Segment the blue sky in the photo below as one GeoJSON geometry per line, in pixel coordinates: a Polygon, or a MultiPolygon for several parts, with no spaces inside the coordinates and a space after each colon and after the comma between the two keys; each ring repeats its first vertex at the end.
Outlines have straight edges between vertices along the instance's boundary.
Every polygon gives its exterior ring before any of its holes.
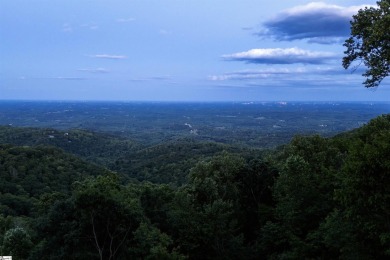
{"type": "Polygon", "coordinates": [[[376,5],[373,0],[331,0],[320,2],[293,0],[278,0],[272,1],[250,0],[109,0],[104,1],[70,0],[0,0],[0,99],[47,100],[108,100],[189,101],[308,101],[386,101],[390,100],[390,86],[388,78],[377,89],[366,89],[362,84],[363,80],[361,66],[354,72],[344,70],[341,65],[344,49],[343,42],[349,35],[349,21],[354,13],[363,6],[376,5]]]}

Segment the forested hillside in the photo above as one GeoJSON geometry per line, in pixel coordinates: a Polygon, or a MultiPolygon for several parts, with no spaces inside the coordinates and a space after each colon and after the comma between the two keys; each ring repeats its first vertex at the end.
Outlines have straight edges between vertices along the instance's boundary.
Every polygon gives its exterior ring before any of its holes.
{"type": "Polygon", "coordinates": [[[209,141],[202,141],[191,138],[178,138],[159,143],[160,144],[145,146],[135,141],[107,134],[78,129],[63,131],[47,128],[29,128],[5,126],[0,126],[0,144],[3,143],[21,146],[53,146],[80,157],[89,162],[94,163],[125,175],[132,178],[142,181],[146,180],[155,183],[167,183],[177,186],[187,182],[187,177],[191,168],[195,166],[198,161],[209,158],[218,153],[226,151],[248,157],[253,157],[253,152],[260,154],[258,150],[227,145],[209,141]]]}
{"type": "Polygon", "coordinates": [[[24,215],[29,216],[34,213],[34,205],[44,193],[57,193],[70,194],[72,185],[75,181],[79,181],[89,176],[95,176],[104,174],[110,171],[87,163],[80,159],[55,148],[40,146],[33,148],[8,145],[0,145],[0,176],[1,180],[0,185],[0,209],[3,214],[14,216],[24,215]]]}
{"type": "Polygon", "coordinates": [[[0,126],[0,143],[5,143],[22,146],[35,146],[39,145],[54,146],[92,162],[107,166],[119,157],[137,150],[142,147],[140,144],[129,139],[120,138],[115,136],[78,129],[73,129],[66,131],[62,131],[49,128],[31,128],[4,126],[0,126]]]}
{"type": "Polygon", "coordinates": [[[374,119],[359,129],[330,138],[315,136],[296,136],[289,144],[267,153],[254,150],[245,150],[225,145],[183,139],[149,147],[143,147],[129,140],[108,137],[86,132],[58,132],[54,130],[24,129],[5,127],[1,129],[0,164],[0,249],[2,255],[13,255],[14,259],[311,259],[384,259],[390,256],[390,114],[374,119]],[[137,177],[139,182],[131,182],[120,176],[127,173],[131,177],[137,177]]]}

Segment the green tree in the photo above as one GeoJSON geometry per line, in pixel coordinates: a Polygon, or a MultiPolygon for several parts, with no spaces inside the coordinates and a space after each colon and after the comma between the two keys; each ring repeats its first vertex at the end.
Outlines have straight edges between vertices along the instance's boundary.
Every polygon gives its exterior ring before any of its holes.
{"type": "Polygon", "coordinates": [[[358,14],[354,15],[351,24],[351,37],[345,41],[344,46],[348,49],[344,52],[346,55],[343,59],[343,65],[347,70],[354,61],[359,61],[365,65],[367,69],[363,75],[367,78],[364,83],[367,88],[378,86],[383,79],[389,75],[390,69],[390,0],[382,0],[377,2],[378,8],[374,8],[372,7],[359,10],[358,14]]]}
{"type": "Polygon", "coordinates": [[[305,137],[296,136],[279,156],[281,161],[280,170],[280,175],[274,186],[274,198],[276,202],[275,211],[275,220],[266,224],[262,229],[259,239],[260,250],[267,252],[268,255],[278,258],[286,257],[295,259],[308,258],[315,258],[320,255],[326,257],[330,257],[326,250],[321,242],[321,235],[319,229],[320,225],[332,211],[335,205],[333,198],[333,191],[337,184],[337,180],[336,175],[342,164],[342,155],[332,140],[326,139],[319,136],[305,137]]]}
{"type": "Polygon", "coordinates": [[[29,235],[24,229],[20,227],[16,227],[7,231],[4,236],[2,250],[2,254],[5,255],[12,255],[15,260],[23,259],[27,259],[28,256],[31,249],[33,245],[31,239],[29,235]]]}
{"type": "Polygon", "coordinates": [[[255,241],[259,231],[264,224],[272,218],[273,213],[274,201],[272,193],[272,188],[279,172],[276,169],[270,162],[259,159],[251,159],[245,166],[242,173],[238,175],[236,180],[239,191],[237,199],[239,201],[238,220],[241,226],[246,244],[255,241]]]}
{"type": "Polygon", "coordinates": [[[178,231],[178,243],[183,252],[189,255],[193,259],[248,259],[244,255],[243,236],[238,221],[238,217],[240,209],[239,204],[239,188],[236,180],[242,172],[244,165],[244,159],[224,153],[221,156],[215,156],[212,160],[205,162],[201,162],[191,170],[190,181],[187,187],[178,191],[176,195],[174,209],[171,213],[171,219],[178,231]]]}
{"type": "Polygon", "coordinates": [[[9,216],[7,216],[5,217],[4,215],[0,214],[0,255],[4,255],[2,251],[1,252],[3,241],[4,236],[7,231],[8,230],[12,228],[13,224],[13,217],[9,216]]]}
{"type": "Polygon", "coordinates": [[[348,157],[341,173],[341,187],[336,190],[336,200],[341,203],[341,208],[345,221],[350,223],[352,227],[352,238],[350,244],[355,243],[354,254],[359,253],[361,258],[370,259],[382,259],[390,256],[390,159],[390,114],[376,118],[367,125],[357,131],[357,137],[350,146],[348,157]]]}
{"type": "Polygon", "coordinates": [[[129,247],[133,246],[133,232],[135,232],[143,219],[143,215],[138,196],[130,189],[120,184],[119,179],[115,174],[108,174],[110,175],[99,176],[95,178],[89,178],[81,182],[74,183],[74,190],[71,197],[64,199],[60,196],[54,196],[48,199],[54,202],[48,211],[47,215],[39,220],[39,230],[41,241],[34,253],[34,259],[62,259],[66,258],[77,259],[126,259],[126,255],[129,247]]]}
{"type": "Polygon", "coordinates": [[[88,179],[78,186],[74,194],[76,215],[80,223],[80,227],[92,246],[96,248],[100,259],[117,259],[128,245],[133,233],[138,227],[143,217],[138,197],[132,196],[131,191],[125,190],[123,186],[119,184],[118,178],[114,175],[108,175],[106,176],[99,176],[94,179],[88,179]]]}
{"type": "Polygon", "coordinates": [[[140,200],[143,211],[145,215],[150,221],[155,226],[160,230],[165,233],[172,232],[172,226],[168,219],[169,212],[172,206],[172,202],[175,196],[175,190],[169,186],[164,184],[154,184],[146,182],[145,183],[134,185],[134,188],[138,188],[140,192],[140,200]]]}
{"type": "Polygon", "coordinates": [[[139,227],[134,233],[135,246],[132,247],[131,251],[133,251],[132,254],[136,259],[159,260],[172,260],[187,259],[175,251],[169,252],[168,248],[173,242],[171,238],[165,233],[161,233],[159,229],[147,223],[142,222],[139,227]]]}

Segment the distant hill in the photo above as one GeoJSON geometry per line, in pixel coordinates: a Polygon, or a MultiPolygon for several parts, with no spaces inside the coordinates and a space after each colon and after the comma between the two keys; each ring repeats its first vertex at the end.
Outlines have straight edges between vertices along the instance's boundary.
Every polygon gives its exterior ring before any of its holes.
{"type": "Polygon", "coordinates": [[[171,140],[157,145],[138,150],[137,152],[118,158],[110,169],[126,174],[130,177],[142,181],[146,180],[156,183],[174,183],[180,186],[187,182],[187,177],[190,171],[199,161],[206,160],[224,151],[235,154],[239,154],[242,156],[249,157],[253,156],[254,152],[259,156],[262,152],[259,150],[241,148],[222,144],[214,142],[209,142],[190,139],[185,139],[171,140]]]}
{"type": "Polygon", "coordinates": [[[0,126],[0,144],[10,144],[22,146],[30,146],[45,145],[54,146],[62,149],[67,152],[74,154],[94,163],[107,166],[110,162],[123,155],[129,153],[131,153],[141,148],[141,145],[134,141],[106,134],[77,129],[73,129],[66,131],[62,131],[54,129],[46,128],[14,127],[8,126],[0,126]]]}
{"type": "Polygon", "coordinates": [[[76,129],[65,131],[47,128],[32,128],[5,126],[0,126],[0,144],[10,144],[20,146],[28,146],[35,147],[43,145],[56,147],[81,158],[88,161],[118,172],[141,181],[150,181],[156,183],[173,183],[177,186],[187,182],[187,176],[191,168],[195,166],[197,162],[210,158],[216,154],[225,151],[233,153],[245,154],[250,157],[252,149],[246,148],[240,148],[210,141],[201,141],[194,138],[181,138],[168,140],[152,146],[144,146],[134,141],[109,134],[76,129]]]}
{"type": "Polygon", "coordinates": [[[31,198],[38,199],[42,194],[47,193],[60,192],[66,194],[70,192],[72,184],[89,176],[95,176],[109,173],[109,171],[101,167],[89,163],[70,154],[68,154],[57,148],[41,146],[37,147],[31,147],[7,145],[1,144],[0,149],[0,214],[11,215],[29,215],[33,204],[31,198]]]}

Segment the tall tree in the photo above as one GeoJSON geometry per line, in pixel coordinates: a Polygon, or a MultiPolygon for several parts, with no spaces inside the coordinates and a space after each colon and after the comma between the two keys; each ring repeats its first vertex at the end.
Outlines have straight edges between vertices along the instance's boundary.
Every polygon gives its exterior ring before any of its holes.
{"type": "Polygon", "coordinates": [[[354,61],[359,61],[364,64],[367,68],[363,76],[368,77],[364,83],[367,88],[378,86],[384,78],[388,76],[390,71],[390,0],[382,0],[377,2],[378,7],[376,8],[371,7],[360,10],[353,18],[351,22],[351,37],[345,41],[344,45],[348,49],[344,52],[346,55],[343,59],[343,65],[347,70],[354,61]]]}
{"type": "Polygon", "coordinates": [[[222,155],[216,156],[210,161],[198,163],[191,171],[189,185],[177,192],[175,200],[175,209],[171,214],[171,220],[178,230],[178,239],[181,249],[193,259],[249,259],[243,256],[244,249],[243,244],[243,238],[237,218],[239,209],[239,201],[237,200],[239,193],[239,188],[236,181],[238,177],[242,172],[244,165],[244,160],[224,152],[222,155]]]}
{"type": "Polygon", "coordinates": [[[327,252],[328,250],[320,245],[320,232],[318,228],[328,215],[334,209],[333,193],[337,180],[336,175],[342,163],[342,155],[333,141],[318,136],[306,137],[296,136],[284,150],[280,156],[280,161],[283,162],[280,166],[280,175],[273,187],[274,191],[275,204],[275,220],[268,222],[262,229],[259,241],[260,247],[263,252],[268,252],[268,256],[279,258],[299,259],[304,258],[316,258],[320,255],[327,259],[332,258],[327,252]]]}
{"type": "Polygon", "coordinates": [[[58,198],[49,209],[47,215],[42,218],[40,225],[39,232],[42,239],[40,243],[40,247],[35,250],[33,259],[63,259],[67,258],[76,259],[125,259],[128,252],[128,248],[132,247],[133,234],[138,228],[143,218],[142,209],[138,197],[132,191],[119,183],[119,179],[115,174],[110,174],[87,179],[81,182],[75,182],[72,196],[66,199],[58,198]]]}
{"type": "Polygon", "coordinates": [[[95,179],[88,179],[79,185],[74,193],[75,203],[75,211],[83,233],[87,235],[87,239],[96,249],[100,259],[117,259],[120,254],[128,244],[133,232],[137,229],[142,219],[142,212],[138,198],[134,197],[130,191],[124,189],[120,184],[116,175],[109,175],[105,176],[99,176],[95,179]]]}
{"type": "Polygon", "coordinates": [[[385,115],[372,120],[369,124],[358,130],[358,134],[351,145],[349,150],[349,154],[340,176],[342,182],[340,189],[336,190],[336,199],[340,202],[345,221],[350,224],[353,232],[353,239],[349,240],[355,247],[352,253],[358,254],[360,259],[384,259],[390,256],[390,163],[390,115],[385,115]]]}
{"type": "Polygon", "coordinates": [[[24,229],[20,227],[16,227],[7,231],[4,236],[3,245],[1,249],[2,253],[3,254],[7,255],[11,255],[16,259],[25,259],[28,257],[30,249],[34,246],[33,245],[31,239],[29,235],[24,229]]]}

